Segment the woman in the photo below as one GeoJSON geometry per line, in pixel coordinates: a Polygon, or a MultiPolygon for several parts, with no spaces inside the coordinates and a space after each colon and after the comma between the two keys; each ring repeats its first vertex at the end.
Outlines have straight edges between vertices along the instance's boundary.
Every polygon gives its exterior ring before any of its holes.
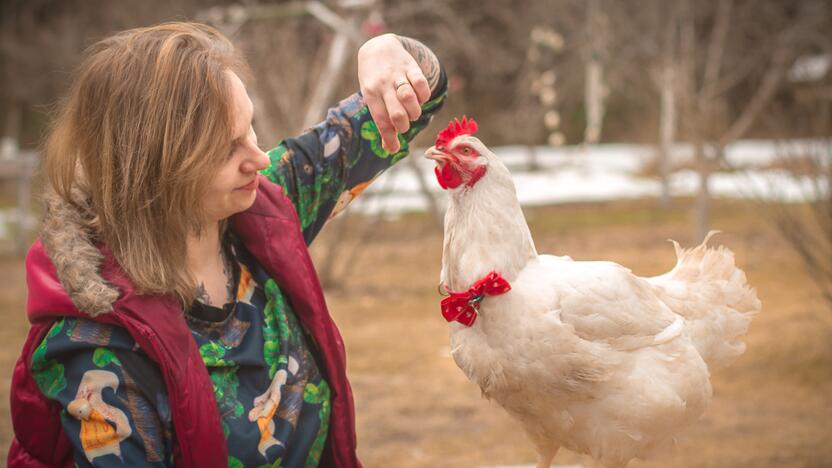
{"type": "Polygon", "coordinates": [[[187,23],[173,23],[123,32],[90,47],[47,140],[45,168],[49,183],[43,232],[27,257],[28,313],[32,327],[14,372],[11,407],[15,436],[8,459],[10,466],[106,466],[126,464],[142,466],[361,466],[356,457],[353,403],[345,372],[344,345],[329,314],[306,248],[342,199],[351,199],[382,171],[406,155],[409,141],[426,125],[445,99],[446,79],[433,53],[415,40],[387,34],[367,41],[358,52],[358,73],[362,91],[330,110],[325,121],[297,138],[284,140],[268,153],[261,152],[251,125],[252,106],[241,80],[245,68],[228,41],[211,27],[187,23]]]}

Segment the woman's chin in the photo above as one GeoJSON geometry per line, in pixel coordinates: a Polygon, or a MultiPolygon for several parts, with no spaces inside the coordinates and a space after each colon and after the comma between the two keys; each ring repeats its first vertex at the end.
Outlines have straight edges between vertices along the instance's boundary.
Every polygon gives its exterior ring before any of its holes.
{"type": "Polygon", "coordinates": [[[225,200],[225,203],[220,204],[221,208],[216,205],[213,206],[213,209],[209,208],[208,219],[214,219],[221,220],[226,219],[236,214],[247,210],[252,206],[256,198],[256,191],[235,191],[229,199],[225,200]]]}
{"type": "Polygon", "coordinates": [[[235,201],[234,205],[235,211],[231,214],[235,214],[246,210],[250,208],[253,204],[256,198],[257,193],[256,190],[236,190],[235,193],[235,201]]]}

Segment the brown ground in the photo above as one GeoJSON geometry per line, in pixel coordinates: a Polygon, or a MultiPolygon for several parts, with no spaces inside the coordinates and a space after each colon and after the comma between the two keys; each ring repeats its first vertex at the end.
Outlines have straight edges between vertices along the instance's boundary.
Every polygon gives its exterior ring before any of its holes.
{"type": "MultiPolygon", "coordinates": [[[[367,467],[467,467],[534,462],[534,452],[518,428],[498,407],[481,398],[477,387],[466,380],[449,356],[447,326],[439,313],[436,286],[441,258],[441,233],[422,216],[415,215],[377,225],[361,251],[352,258],[352,267],[340,287],[328,290],[328,301],[347,341],[350,374],[356,398],[360,455],[367,467]]],[[[763,303],[763,313],[756,317],[747,338],[748,352],[731,368],[714,372],[715,397],[703,420],[685,433],[672,451],[651,462],[635,461],[629,467],[832,467],[832,313],[783,240],[745,204],[721,201],[717,206],[712,226],[724,232],[715,239],[731,248],[763,303]]],[[[539,252],[571,256],[577,260],[604,259],[619,262],[643,277],[664,272],[674,264],[673,248],[665,239],[673,238],[688,246],[692,243],[688,205],[667,213],[653,209],[653,202],[623,202],[611,204],[586,204],[532,209],[527,214],[539,252]]],[[[8,389],[12,365],[27,329],[23,314],[25,291],[21,259],[0,260],[0,312],[6,320],[0,331],[0,341],[7,344],[0,351],[0,456],[4,457],[9,442],[8,389]]],[[[326,255],[326,247],[336,230],[334,225],[312,248],[318,261],[326,255]]],[[[560,464],[583,463],[587,460],[563,449],[554,462],[560,464]]],[[[355,248],[350,236],[338,247],[342,251],[355,248]]]]}

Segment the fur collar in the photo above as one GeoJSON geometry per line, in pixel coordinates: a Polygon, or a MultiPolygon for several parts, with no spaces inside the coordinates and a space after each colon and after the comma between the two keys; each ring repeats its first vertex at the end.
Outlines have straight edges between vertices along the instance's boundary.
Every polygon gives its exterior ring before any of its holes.
{"type": "Polygon", "coordinates": [[[74,187],[71,194],[71,200],[66,200],[49,187],[44,195],[44,217],[41,238],[45,250],[55,267],[57,276],[65,291],[78,309],[93,317],[113,311],[113,305],[119,296],[119,290],[101,277],[100,269],[104,259],[103,255],[95,243],[95,233],[97,229],[97,219],[93,213],[88,198],[81,189],[74,187]]]}

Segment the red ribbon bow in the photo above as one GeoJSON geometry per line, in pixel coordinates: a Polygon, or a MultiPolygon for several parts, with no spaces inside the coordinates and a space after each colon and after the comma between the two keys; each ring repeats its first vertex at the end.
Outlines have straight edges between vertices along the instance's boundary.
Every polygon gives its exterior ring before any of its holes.
{"type": "Polygon", "coordinates": [[[472,326],[476,319],[481,301],[487,296],[494,296],[503,294],[507,292],[511,289],[510,283],[497,273],[493,271],[473,284],[468,291],[462,292],[456,292],[448,291],[451,295],[441,300],[441,308],[442,314],[448,322],[456,321],[468,327],[472,326]]]}

